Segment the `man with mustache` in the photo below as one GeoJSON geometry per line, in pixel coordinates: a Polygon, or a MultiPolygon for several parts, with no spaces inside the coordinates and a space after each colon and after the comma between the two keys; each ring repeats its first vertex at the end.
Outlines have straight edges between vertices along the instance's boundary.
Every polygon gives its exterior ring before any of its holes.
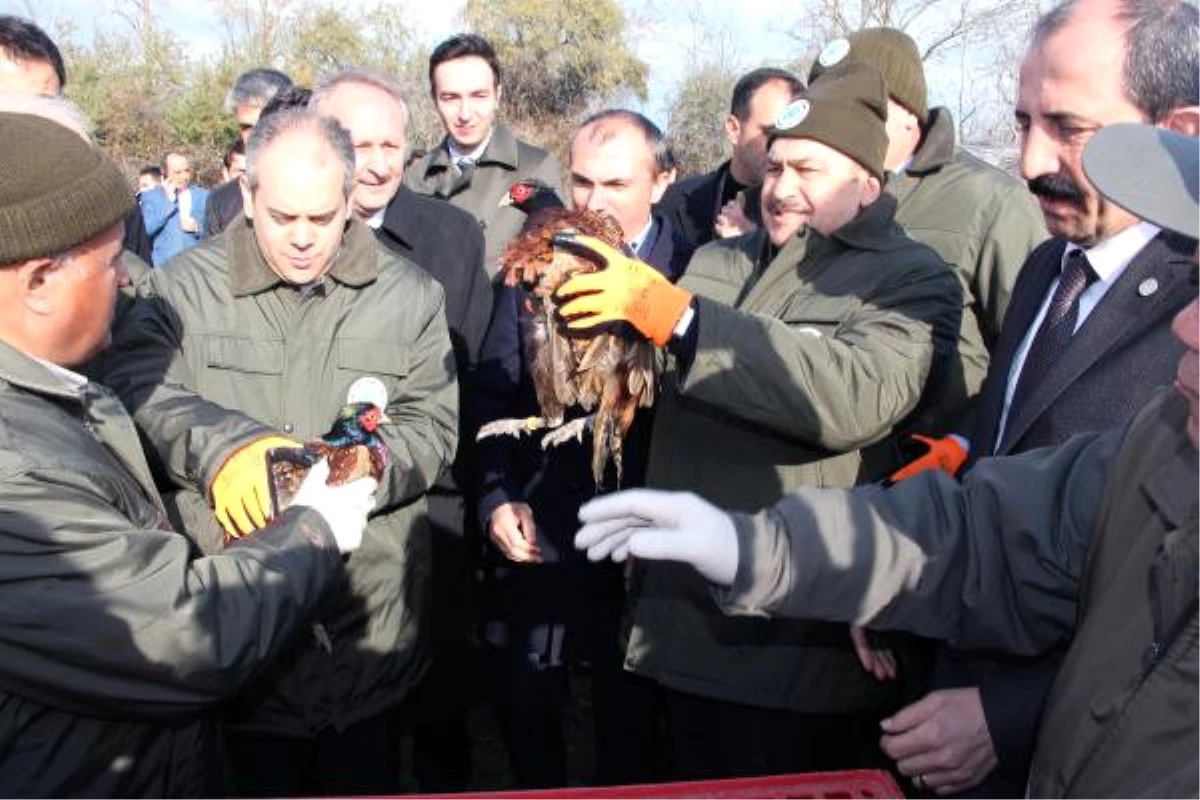
{"type": "MultiPolygon", "coordinates": [[[[870,449],[904,432],[955,364],[962,290],[952,272],[932,250],[904,236],[894,221],[895,199],[882,192],[887,92],[879,72],[868,65],[852,64],[831,69],[782,111],[769,135],[762,228],[743,236],[711,242],[695,254],[677,286],[643,263],[602,248],[608,269],[575,277],[562,286],[562,314],[575,329],[625,320],[669,352],[655,413],[646,486],[696,491],[714,502],[745,510],[757,509],[802,486],[853,486],[867,472],[887,472],[889,464],[873,463],[870,449]]],[[[860,670],[845,626],[793,621],[735,620],[721,616],[694,573],[651,563],[634,574],[633,626],[625,666],[665,686],[678,774],[691,779],[853,767],[859,748],[875,744],[880,707],[894,702],[893,689],[860,670]]]]}
{"type": "MultiPolygon", "coordinates": [[[[1200,567],[1197,539],[1198,358],[1200,302],[1194,299],[1174,318],[1174,387],[1161,389],[1125,429],[1080,434],[1059,447],[983,461],[959,484],[934,471],[892,487],[801,491],[756,516],[725,514],[692,495],[636,491],[595,500],[580,511],[585,525],[575,540],[593,558],[668,560],[691,565],[710,582],[709,595],[726,613],[860,621],[1030,654],[1058,645],[1069,648],[1038,725],[1037,750],[1024,797],[1195,797],[1197,792],[1197,584],[1200,567]]],[[[1089,176],[1115,201],[1194,243],[1198,232],[1197,182],[1199,148],[1195,139],[1149,125],[1115,124],[1096,134],[1082,158],[1089,176]]],[[[915,753],[902,759],[898,768],[921,786],[941,767],[935,757],[915,753]]]]}
{"type": "MultiPolygon", "coordinates": [[[[1197,10],[1180,0],[1139,3],[1116,0],[1076,0],[1052,9],[1037,23],[1021,68],[1016,120],[1021,134],[1021,168],[1053,237],[1032,253],[1019,274],[977,405],[969,446],[972,457],[1012,454],[1062,442],[1077,433],[1124,425],[1159,387],[1172,381],[1181,348],[1171,335],[1171,319],[1197,295],[1191,258],[1196,242],[1146,222],[1102,196],[1083,173],[1083,147],[1101,127],[1120,122],[1148,123],[1197,134],[1197,10]]],[[[964,792],[987,797],[1018,796],[1024,792],[1039,714],[1063,653],[1032,659],[943,648],[934,674],[935,691],[896,714],[886,723],[883,748],[902,765],[916,758],[931,765],[920,774],[924,787],[941,795],[964,792]]]]}

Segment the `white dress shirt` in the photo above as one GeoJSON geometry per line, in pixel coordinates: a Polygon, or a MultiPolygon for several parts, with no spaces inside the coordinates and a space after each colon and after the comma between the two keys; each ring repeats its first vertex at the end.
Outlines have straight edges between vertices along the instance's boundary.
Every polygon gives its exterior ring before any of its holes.
{"type": "MultiPolygon", "coordinates": [[[[1119,279],[1129,264],[1160,231],[1158,227],[1146,222],[1140,222],[1086,250],[1069,242],[1062,255],[1063,266],[1072,252],[1083,249],[1090,265],[1098,278],[1079,295],[1077,318],[1073,334],[1077,332],[1108,291],[1119,279]]],[[[994,446],[998,448],[1004,436],[1010,409],[1020,375],[1035,336],[1041,325],[1060,280],[1056,277],[1051,283],[1038,311],[1015,354],[1007,376],[1004,404],[994,446]]]]}

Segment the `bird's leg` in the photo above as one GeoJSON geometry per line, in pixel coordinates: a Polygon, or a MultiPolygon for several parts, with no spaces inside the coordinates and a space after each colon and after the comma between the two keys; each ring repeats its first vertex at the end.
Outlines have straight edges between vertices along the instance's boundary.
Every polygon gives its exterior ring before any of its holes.
{"type": "Polygon", "coordinates": [[[567,422],[544,436],[541,442],[543,449],[560,445],[572,439],[581,442],[585,430],[594,424],[595,415],[593,414],[567,422]]]}
{"type": "Polygon", "coordinates": [[[476,439],[478,441],[491,436],[508,435],[516,437],[549,427],[551,423],[544,417],[531,416],[526,418],[506,419],[495,420],[482,426],[477,434],[476,439]]]}

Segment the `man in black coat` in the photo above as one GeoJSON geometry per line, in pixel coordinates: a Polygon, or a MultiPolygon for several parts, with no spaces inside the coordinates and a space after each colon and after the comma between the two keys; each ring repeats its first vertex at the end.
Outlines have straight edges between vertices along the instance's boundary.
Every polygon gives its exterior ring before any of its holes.
{"type": "MultiPolygon", "coordinates": [[[[661,780],[657,686],[624,670],[620,633],[626,583],[621,569],[611,564],[591,564],[571,546],[579,506],[598,493],[643,483],[648,450],[651,411],[641,409],[624,443],[624,477],[619,487],[611,468],[599,488],[591,473],[591,436],[544,450],[537,438],[486,437],[477,444],[480,476],[480,518],[492,545],[488,552],[483,623],[492,692],[517,788],[566,786],[568,780],[563,725],[570,664],[586,661],[591,665],[597,784],[634,783],[661,780]]],[[[606,110],[584,122],[574,136],[570,155],[571,195],[575,207],[608,213],[620,223],[628,246],[670,279],[678,278],[690,257],[690,248],[678,239],[668,217],[651,209],[670,181],[671,158],[661,131],[639,113],[606,110]]],[[[523,345],[531,319],[520,287],[503,287],[480,359],[480,379],[473,412],[481,423],[540,414],[523,345]]],[[[583,416],[577,407],[567,419],[583,416]]]]}
{"type": "Polygon", "coordinates": [[[659,210],[670,218],[680,237],[694,250],[714,238],[737,235],[757,226],[761,218],[760,191],[766,163],[767,133],[785,106],[799,95],[804,87],[799,78],[784,69],[760,68],[741,76],[734,88],[729,114],[725,121],[726,135],[732,147],[731,157],[712,172],[692,177],[670,186],[658,206],[659,210]]]}
{"type": "MultiPolygon", "coordinates": [[[[1016,117],[1022,136],[1021,169],[1039,203],[1052,238],[1032,252],[1020,271],[981,392],[969,445],[971,458],[1012,454],[1062,442],[1074,434],[1122,426],[1157,390],[1173,381],[1182,346],[1170,334],[1171,319],[1196,296],[1195,270],[1190,259],[1197,243],[1142,221],[1099,195],[1082,170],[1081,155],[1086,139],[1099,127],[1120,122],[1143,122],[1195,132],[1197,96],[1196,7],[1172,0],[1129,9],[1118,0],[1076,0],[1048,12],[1037,24],[1022,67],[1016,117]]],[[[1057,654],[1021,661],[989,653],[966,653],[944,649],[934,678],[938,689],[885,721],[883,747],[902,767],[920,763],[919,786],[939,793],[1003,798],[1024,793],[1042,704],[1061,660],[1057,654]]]]}
{"type": "MultiPolygon", "coordinates": [[[[479,353],[492,311],[493,289],[484,266],[484,237],[473,217],[449,204],[417,194],[403,186],[408,110],[399,87],[384,75],[351,68],[332,77],[314,91],[310,107],[333,118],[350,132],[356,155],[355,186],[350,200],[354,214],[374,229],[379,240],[430,273],[445,290],[446,313],[459,379],[461,409],[472,390],[479,353]]],[[[432,634],[433,667],[419,695],[414,746],[415,771],[423,791],[462,791],[470,779],[470,748],[464,714],[472,693],[463,689],[473,685],[470,650],[473,555],[479,544],[474,525],[473,503],[462,489],[470,485],[470,465],[475,427],[465,413],[460,420],[459,449],[451,472],[442,476],[427,496],[433,529],[432,634]]]]}
{"type": "MultiPolygon", "coordinates": [[[[226,96],[224,104],[226,111],[234,116],[239,128],[239,138],[245,143],[267,104],[281,92],[292,88],[291,79],[285,74],[272,68],[255,68],[242,73],[237,77],[226,96]]],[[[242,194],[239,179],[229,179],[211,191],[206,206],[205,232],[208,239],[217,236],[234,220],[243,214],[242,194]]]]}

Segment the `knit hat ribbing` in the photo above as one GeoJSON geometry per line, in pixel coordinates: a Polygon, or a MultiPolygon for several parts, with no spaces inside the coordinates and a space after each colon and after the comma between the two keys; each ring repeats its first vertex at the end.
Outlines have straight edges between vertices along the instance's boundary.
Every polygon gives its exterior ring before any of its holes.
{"type": "Polygon", "coordinates": [[[92,238],[124,218],[134,206],[132,191],[116,164],[112,160],[68,129],[46,119],[24,114],[0,113],[0,265],[16,264],[29,259],[56,255],[92,238]]]}
{"type": "Polygon", "coordinates": [[[772,139],[780,137],[812,139],[840,152],[857,162],[882,181],[888,143],[885,125],[887,115],[886,94],[883,80],[878,71],[867,64],[853,63],[835,67],[824,73],[803,92],[801,99],[794,101],[783,110],[769,134],[772,139]]]}

